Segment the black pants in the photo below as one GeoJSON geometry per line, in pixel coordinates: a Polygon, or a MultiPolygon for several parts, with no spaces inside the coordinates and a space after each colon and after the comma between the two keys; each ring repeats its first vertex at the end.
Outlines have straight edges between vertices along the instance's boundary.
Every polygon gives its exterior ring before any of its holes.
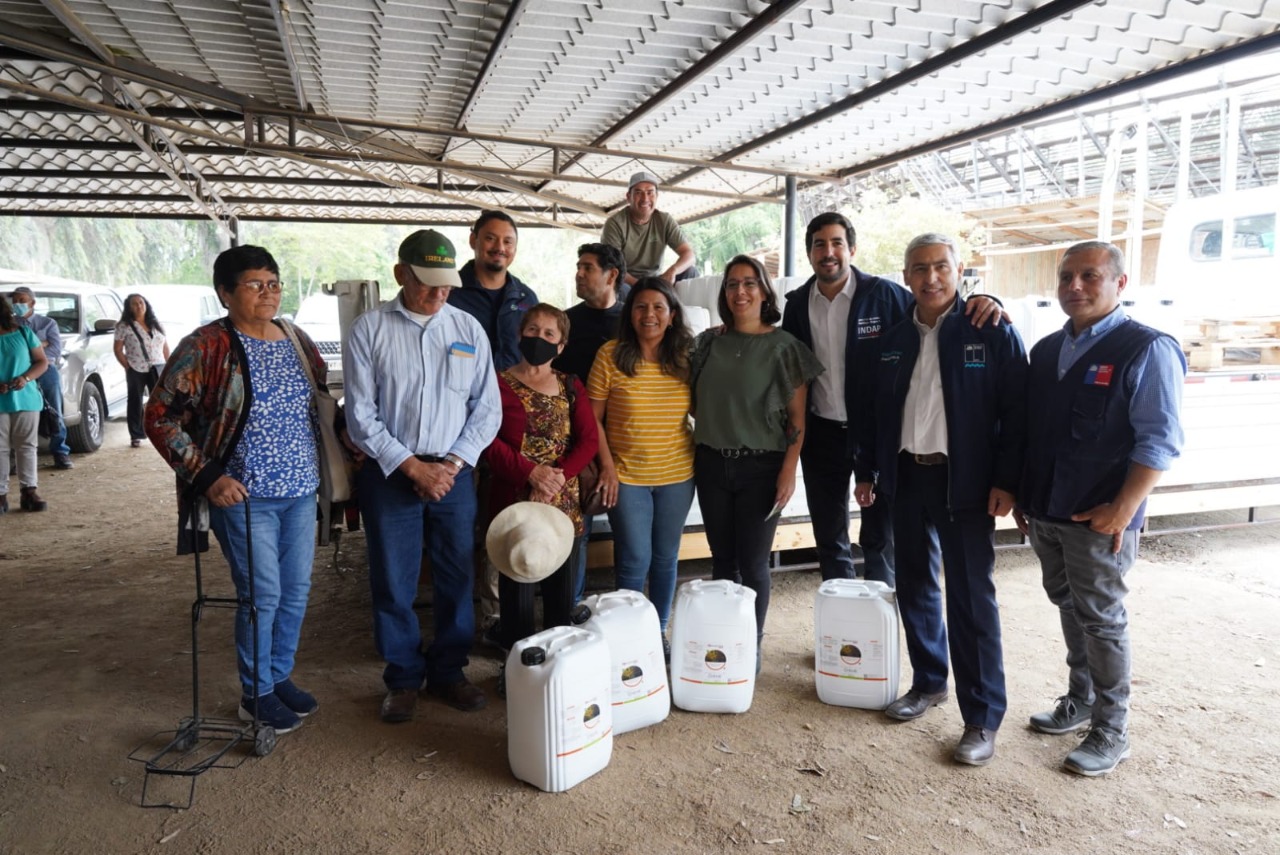
{"type": "Polygon", "coordinates": [[[773,505],[784,454],[779,452],[736,458],[724,458],[717,450],[698,445],[695,455],[695,484],[707,540],[712,553],[713,579],[727,579],[747,586],[756,592],[755,606],[758,638],[763,635],[771,588],[769,560],[779,517],[765,519],[773,505]]]}
{"type": "Polygon", "coordinates": [[[579,547],[582,538],[575,538],[569,558],[552,574],[538,583],[520,583],[500,573],[498,580],[500,641],[503,648],[509,650],[518,641],[535,633],[535,588],[540,587],[543,603],[543,628],[570,625],[570,611],[574,607],[575,579],[578,574],[579,547]]]}
{"type": "MultiPolygon", "coordinates": [[[[853,475],[853,460],[849,452],[848,426],[811,414],[807,416],[805,437],[800,460],[806,497],[823,579],[854,578],[856,574],[849,536],[850,481],[853,475]]],[[[863,576],[867,579],[894,585],[893,533],[890,501],[887,496],[877,495],[874,505],[860,510],[859,544],[864,558],[863,576]]]]}
{"type": "Polygon", "coordinates": [[[127,387],[127,424],[131,440],[140,440],[145,439],[142,398],[144,394],[149,394],[154,385],[159,373],[155,367],[146,372],[140,372],[128,367],[126,371],[127,387]]]}

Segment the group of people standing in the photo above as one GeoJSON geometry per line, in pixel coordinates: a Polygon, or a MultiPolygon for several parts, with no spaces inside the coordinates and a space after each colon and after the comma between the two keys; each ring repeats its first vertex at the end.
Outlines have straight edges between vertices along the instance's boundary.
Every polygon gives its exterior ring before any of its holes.
{"type": "MultiPolygon", "coordinates": [[[[564,623],[583,590],[588,517],[582,478],[590,467],[613,533],[616,586],[649,592],[666,637],[681,534],[696,488],[715,576],[755,589],[758,637],[763,640],[770,589],[769,558],[778,521],[802,471],[824,579],[855,575],[849,532],[850,491],[863,510],[860,542],[866,576],[896,586],[913,671],[912,688],[885,711],[895,720],[912,720],[946,698],[951,668],[965,727],[954,758],[978,766],[990,761],[1006,705],[993,553],[994,518],[1015,510],[1044,565],[1046,591],[1061,611],[1071,676],[1068,694],[1031,724],[1048,733],[1093,727],[1065,766],[1083,774],[1105,774],[1127,755],[1128,640],[1123,577],[1133,559],[1144,499],[1181,444],[1177,415],[1182,362],[1175,342],[1125,317],[1118,296],[1125,284],[1122,255],[1110,244],[1088,243],[1068,250],[1060,267],[1059,296],[1070,321],[1028,356],[996,300],[959,295],[960,257],[949,237],[921,234],[904,251],[904,288],[854,268],[855,228],[841,214],[821,214],[808,225],[805,245],[815,274],[782,305],[768,273],[756,259],[739,255],[726,266],[716,302],[721,325],[693,338],[673,281],[677,269],[630,279],[621,249],[605,242],[580,247],[575,284],[583,301],[566,312],[543,302],[508,271],[519,245],[516,224],[502,212],[486,211],[470,230],[474,259],[459,269],[452,242],[432,229],[415,232],[399,248],[396,297],[356,320],[345,357],[345,427],[360,464],[355,483],[366,528],[376,647],[384,662],[383,721],[413,719],[421,689],[464,711],[488,702],[464,672],[475,635],[476,532],[487,518],[522,500],[551,504],[572,520],[575,544],[565,565],[542,582],[545,625],[564,623]],[[425,647],[414,605],[424,565],[430,570],[434,632],[425,647]],[[945,623],[939,577],[945,567],[945,623]]],[[[220,255],[213,278],[230,314],[183,341],[156,382],[146,413],[146,433],[179,474],[180,535],[192,549],[212,527],[241,589],[246,574],[245,527],[253,525],[258,620],[237,620],[244,716],[256,715],[286,733],[318,704],[290,680],[313,556],[316,426],[311,386],[324,380],[324,364],[309,339],[278,318],[279,267],[260,247],[237,247],[220,255]],[[255,631],[261,669],[250,669],[255,631]]],[[[497,584],[498,641],[506,648],[533,631],[532,587],[504,576],[497,584]]]]}

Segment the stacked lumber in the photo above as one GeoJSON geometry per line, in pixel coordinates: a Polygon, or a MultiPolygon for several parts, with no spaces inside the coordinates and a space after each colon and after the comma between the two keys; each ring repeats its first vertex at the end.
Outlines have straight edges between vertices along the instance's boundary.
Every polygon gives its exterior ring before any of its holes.
{"type": "Polygon", "coordinates": [[[1191,370],[1204,371],[1234,366],[1280,364],[1280,317],[1254,317],[1232,320],[1207,319],[1189,322],[1187,333],[1182,344],[1191,370]]]}

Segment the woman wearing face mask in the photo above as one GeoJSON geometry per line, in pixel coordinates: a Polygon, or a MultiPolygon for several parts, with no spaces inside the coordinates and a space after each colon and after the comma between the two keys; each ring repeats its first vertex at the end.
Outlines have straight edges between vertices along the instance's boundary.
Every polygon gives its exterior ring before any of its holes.
{"type": "MultiPolygon", "coordinates": [[[[577,477],[598,452],[597,426],[585,391],[576,376],[551,369],[551,361],[563,351],[569,330],[569,320],[562,310],[541,302],[527,311],[521,321],[520,363],[498,374],[503,418],[497,437],[485,453],[492,472],[490,508],[491,518],[512,503],[523,501],[547,502],[565,513],[574,522],[575,544],[568,561],[542,583],[545,627],[568,624],[573,601],[573,583],[578,543],[584,532],[577,477]]],[[[500,639],[504,650],[534,632],[533,585],[517,582],[504,575],[499,577],[500,639]]]]}

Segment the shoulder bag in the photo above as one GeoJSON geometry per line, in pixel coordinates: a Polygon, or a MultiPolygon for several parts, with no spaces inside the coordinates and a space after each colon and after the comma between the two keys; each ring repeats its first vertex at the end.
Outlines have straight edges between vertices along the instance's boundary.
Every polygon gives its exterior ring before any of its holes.
{"type": "Polygon", "coordinates": [[[349,457],[336,431],[335,422],[338,404],[328,390],[320,385],[310,357],[303,348],[292,325],[282,320],[281,325],[297,352],[305,372],[310,380],[318,421],[320,441],[317,449],[319,462],[320,480],[318,495],[331,503],[344,502],[351,498],[351,481],[349,469],[349,457]]]}

